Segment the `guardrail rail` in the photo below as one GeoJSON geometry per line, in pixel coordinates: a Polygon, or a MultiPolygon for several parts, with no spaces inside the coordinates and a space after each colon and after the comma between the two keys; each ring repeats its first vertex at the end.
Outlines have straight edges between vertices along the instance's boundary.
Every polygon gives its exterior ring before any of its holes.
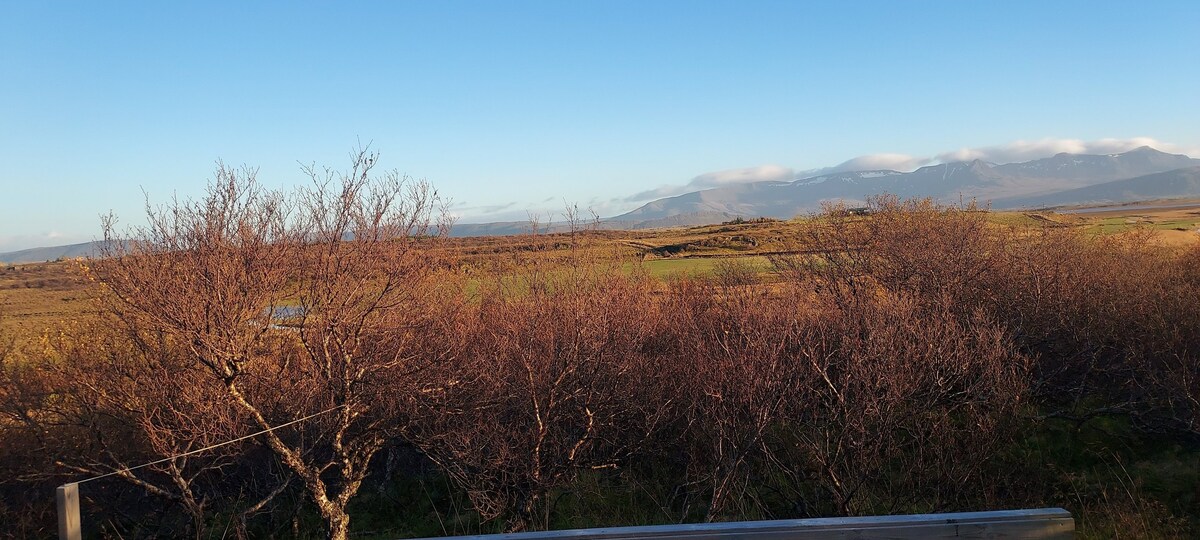
{"type": "Polygon", "coordinates": [[[1075,523],[1070,513],[1060,508],[838,518],[827,518],[625,527],[598,528],[487,535],[445,537],[439,540],[658,540],[666,539],[711,540],[824,540],[828,539],[881,540],[937,539],[1019,539],[1066,540],[1074,537],[1075,523]]]}

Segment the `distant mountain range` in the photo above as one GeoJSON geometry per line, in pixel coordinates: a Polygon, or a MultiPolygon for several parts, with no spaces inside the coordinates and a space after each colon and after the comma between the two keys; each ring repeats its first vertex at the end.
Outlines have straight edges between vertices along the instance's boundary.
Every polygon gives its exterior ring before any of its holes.
{"type": "Polygon", "coordinates": [[[1142,147],[1122,154],[1100,155],[1059,154],[1052,157],[1020,163],[994,164],[981,161],[955,162],[924,167],[908,173],[887,170],[842,172],[785,182],[756,182],[720,187],[656,200],[630,212],[614,217],[613,221],[636,222],[701,213],[717,213],[748,217],[788,218],[818,210],[823,201],[844,201],[852,205],[861,204],[870,196],[888,192],[903,197],[931,197],[946,202],[973,198],[982,203],[992,203],[994,208],[1029,207],[1129,200],[1126,194],[1139,193],[1132,187],[1140,182],[1154,182],[1162,186],[1142,190],[1153,198],[1200,195],[1200,188],[1186,182],[1169,182],[1162,178],[1145,179],[1150,175],[1199,167],[1200,160],[1142,147]],[[1117,181],[1130,183],[1105,190],[1100,186],[1117,181]]]}
{"type": "Polygon", "coordinates": [[[1200,167],[1191,167],[1066,190],[1048,195],[1000,199],[992,202],[995,206],[1004,208],[1064,206],[1069,205],[1119,203],[1158,199],[1166,199],[1200,194],[1200,167]]]}
{"type": "MultiPolygon", "coordinates": [[[[1052,157],[1018,163],[997,164],[976,160],[927,166],[911,172],[880,170],[837,172],[790,181],[764,181],[729,185],[655,200],[624,214],[601,220],[602,228],[630,229],[711,224],[733,219],[759,217],[788,218],[819,210],[823,201],[842,201],[852,206],[863,205],[869,196],[888,193],[904,197],[932,197],[947,204],[972,199],[996,209],[1028,208],[1093,203],[1106,203],[1200,195],[1200,186],[1195,183],[1195,168],[1200,166],[1200,160],[1143,147],[1123,153],[1102,155],[1060,153],[1052,157]]],[[[527,222],[501,222],[455,225],[452,235],[464,236],[520,234],[529,230],[527,222]]],[[[551,231],[562,230],[566,225],[550,226],[551,231]]]]}
{"type": "MultiPolygon", "coordinates": [[[[1083,204],[1117,203],[1152,199],[1200,196],[1200,160],[1143,147],[1123,153],[1102,155],[1060,153],[1052,157],[1018,163],[997,164],[980,161],[953,162],[924,167],[911,172],[880,170],[838,172],[789,181],[768,181],[734,184],[655,200],[624,214],[600,220],[600,227],[612,229],[635,229],[710,224],[741,218],[765,217],[786,218],[819,210],[823,201],[843,201],[852,206],[863,205],[869,196],[888,193],[904,197],[930,197],[949,203],[974,199],[995,209],[1034,208],[1083,204]]],[[[0,263],[32,262],[93,255],[98,244],[85,243],[0,253],[0,263]]],[[[521,234],[529,231],[529,223],[521,221],[454,225],[453,236],[480,236],[521,234]]],[[[547,229],[552,232],[564,230],[568,224],[551,224],[547,229]]]]}
{"type": "Polygon", "coordinates": [[[88,242],[76,244],[58,246],[34,248],[4,253],[0,253],[0,263],[9,264],[51,261],[64,258],[92,257],[98,253],[101,242],[88,242]]]}

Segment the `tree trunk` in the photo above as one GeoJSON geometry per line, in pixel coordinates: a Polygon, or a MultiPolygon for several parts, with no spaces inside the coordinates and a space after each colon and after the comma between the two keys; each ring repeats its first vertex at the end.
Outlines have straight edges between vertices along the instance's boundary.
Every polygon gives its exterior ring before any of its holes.
{"type": "Polygon", "coordinates": [[[348,536],[350,520],[350,516],[344,512],[339,512],[335,515],[331,515],[327,520],[328,528],[327,540],[346,540],[348,536]]]}

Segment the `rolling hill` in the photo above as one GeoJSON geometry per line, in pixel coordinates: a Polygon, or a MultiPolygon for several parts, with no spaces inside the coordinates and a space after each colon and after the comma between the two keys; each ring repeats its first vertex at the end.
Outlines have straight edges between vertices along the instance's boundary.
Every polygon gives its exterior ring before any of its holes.
{"type": "Polygon", "coordinates": [[[100,242],[86,242],[77,244],[58,246],[34,248],[4,253],[0,253],[0,263],[11,264],[52,261],[60,259],[67,259],[81,257],[91,257],[97,253],[100,246],[100,242]]]}

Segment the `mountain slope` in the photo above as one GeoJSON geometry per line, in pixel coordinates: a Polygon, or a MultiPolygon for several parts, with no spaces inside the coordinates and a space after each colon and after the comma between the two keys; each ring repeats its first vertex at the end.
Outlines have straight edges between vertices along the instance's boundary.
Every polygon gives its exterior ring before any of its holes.
{"type": "Polygon", "coordinates": [[[999,165],[995,167],[1001,174],[1031,178],[1042,178],[1080,182],[1085,185],[1135,177],[1160,172],[1200,165],[1200,161],[1183,155],[1165,153],[1146,146],[1119,154],[1093,155],[1060,153],[1052,157],[1027,162],[999,165]]]}
{"type": "Polygon", "coordinates": [[[995,207],[1002,208],[1042,207],[1099,203],[1115,203],[1157,199],[1200,196],[1200,166],[1141,176],[1063,191],[1048,195],[999,199],[995,201],[995,207]]]}
{"type": "Polygon", "coordinates": [[[986,201],[1046,195],[1122,179],[1200,165],[1200,160],[1143,147],[1122,154],[1100,155],[1059,154],[1052,157],[1021,163],[994,165],[982,161],[956,162],[929,166],[907,173],[892,171],[861,171],[834,173],[788,182],[760,182],[720,187],[657,200],[612,219],[620,221],[643,221],[685,214],[717,212],[741,216],[763,216],[785,218],[817,210],[823,200],[842,200],[854,205],[873,195],[889,193],[904,197],[932,197],[949,202],[973,198],[986,201]]]}
{"type": "Polygon", "coordinates": [[[0,263],[11,264],[51,261],[63,258],[92,257],[97,253],[101,244],[100,242],[88,242],[76,244],[59,246],[34,248],[0,254],[0,263]]]}

